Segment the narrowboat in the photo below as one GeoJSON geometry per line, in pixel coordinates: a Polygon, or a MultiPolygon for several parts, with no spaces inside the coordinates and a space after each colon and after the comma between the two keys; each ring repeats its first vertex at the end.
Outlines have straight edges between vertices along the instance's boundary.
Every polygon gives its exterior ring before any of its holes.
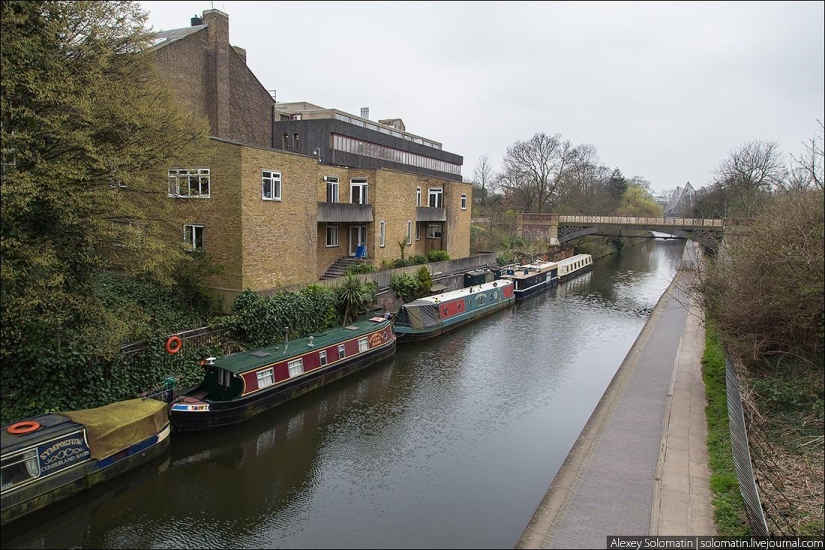
{"type": "Polygon", "coordinates": [[[556,262],[546,262],[506,267],[503,271],[501,278],[512,280],[514,285],[515,302],[519,302],[544,290],[558,283],[558,267],[556,262]]]}
{"type": "Polygon", "coordinates": [[[500,279],[499,280],[415,300],[402,306],[395,319],[393,329],[400,342],[418,341],[434,337],[513,304],[515,300],[513,280],[500,279]]]}
{"type": "Polygon", "coordinates": [[[560,282],[572,277],[579,275],[592,269],[592,258],[590,254],[578,254],[558,262],[558,277],[560,282]]]}
{"type": "Polygon", "coordinates": [[[92,487],[148,462],[163,453],[169,446],[170,426],[167,409],[167,403],[152,399],[134,399],[115,403],[99,408],[76,411],[44,414],[4,426],[0,435],[2,454],[0,499],[2,503],[1,521],[3,525],[92,487]]]}
{"type": "Polygon", "coordinates": [[[393,355],[397,344],[390,320],[382,317],[373,318],[269,347],[229,355],[219,359],[211,357],[201,362],[205,371],[203,381],[195,388],[179,396],[172,401],[169,415],[173,428],[181,432],[210,429],[239,423],[275,406],[393,355]]]}

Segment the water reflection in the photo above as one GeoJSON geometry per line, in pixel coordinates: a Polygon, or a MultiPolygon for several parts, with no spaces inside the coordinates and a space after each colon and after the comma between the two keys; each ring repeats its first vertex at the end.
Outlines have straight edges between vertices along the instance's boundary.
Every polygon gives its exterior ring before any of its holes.
{"type": "Polygon", "coordinates": [[[512,547],[616,370],[678,266],[683,242],[666,241],[625,248],[621,255],[597,260],[592,271],[545,293],[431,341],[401,345],[393,358],[280,406],[238,427],[174,438],[165,468],[156,468],[99,503],[85,501],[80,513],[63,507],[52,528],[29,523],[21,537],[3,540],[3,547],[163,548],[180,547],[512,547]]]}

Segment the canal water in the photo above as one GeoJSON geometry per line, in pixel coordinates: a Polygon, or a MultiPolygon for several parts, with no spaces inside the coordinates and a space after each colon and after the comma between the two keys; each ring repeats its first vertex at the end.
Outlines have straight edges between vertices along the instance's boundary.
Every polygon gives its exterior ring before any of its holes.
{"type": "Polygon", "coordinates": [[[3,548],[377,548],[513,547],[602,394],[679,266],[684,241],[650,241],[596,261],[592,272],[433,341],[400,345],[392,358],[272,410],[242,426],[198,435],[174,435],[169,452],[144,468],[3,529],[3,548]]]}

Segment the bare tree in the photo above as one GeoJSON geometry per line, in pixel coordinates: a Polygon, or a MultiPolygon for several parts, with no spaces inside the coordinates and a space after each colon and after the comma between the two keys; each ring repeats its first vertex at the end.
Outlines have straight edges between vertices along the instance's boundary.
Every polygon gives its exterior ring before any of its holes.
{"type": "Polygon", "coordinates": [[[786,190],[793,189],[807,189],[814,188],[823,189],[825,185],[825,169],[823,165],[823,152],[825,141],[825,130],[823,126],[823,122],[818,120],[819,129],[809,141],[804,144],[805,150],[800,157],[791,156],[795,164],[791,169],[786,190]]]}
{"type": "Polygon", "coordinates": [[[489,159],[489,154],[485,153],[478,160],[474,173],[474,178],[473,183],[480,192],[479,196],[482,207],[485,205],[488,194],[494,190],[495,181],[494,170],[492,164],[489,159]]]}
{"type": "Polygon", "coordinates": [[[543,133],[537,133],[528,141],[518,141],[507,149],[503,162],[503,167],[500,181],[510,192],[512,197],[519,200],[526,209],[541,213],[546,206],[553,204],[558,197],[560,183],[571,161],[574,148],[569,140],[563,141],[560,134],[549,136],[543,133]]]}
{"type": "Polygon", "coordinates": [[[715,185],[722,192],[720,196],[725,198],[721,209],[725,217],[734,216],[754,217],[765,205],[772,191],[785,185],[788,173],[777,143],[757,140],[748,142],[731,152],[715,171],[716,178],[715,185]]]}

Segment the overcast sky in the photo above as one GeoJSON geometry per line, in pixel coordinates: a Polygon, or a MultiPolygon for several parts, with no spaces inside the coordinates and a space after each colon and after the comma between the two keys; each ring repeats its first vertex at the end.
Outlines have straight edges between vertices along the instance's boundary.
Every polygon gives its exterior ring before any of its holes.
{"type": "Polygon", "coordinates": [[[445,150],[464,156],[463,177],[470,180],[480,156],[487,153],[497,170],[508,146],[541,132],[561,135],[575,144],[594,144],[604,165],[650,180],[654,191],[668,190],[689,181],[697,188],[710,183],[713,171],[731,150],[753,139],[777,141],[785,153],[799,154],[825,117],[825,15],[822,2],[346,2],[140,1],[155,31],[189,26],[191,17],[213,7],[229,14],[230,42],[247,50],[247,64],[266,89],[277,89],[277,101],[305,101],[359,115],[361,107],[370,107],[370,119],[402,118],[409,132],[441,142],[445,150]]]}

